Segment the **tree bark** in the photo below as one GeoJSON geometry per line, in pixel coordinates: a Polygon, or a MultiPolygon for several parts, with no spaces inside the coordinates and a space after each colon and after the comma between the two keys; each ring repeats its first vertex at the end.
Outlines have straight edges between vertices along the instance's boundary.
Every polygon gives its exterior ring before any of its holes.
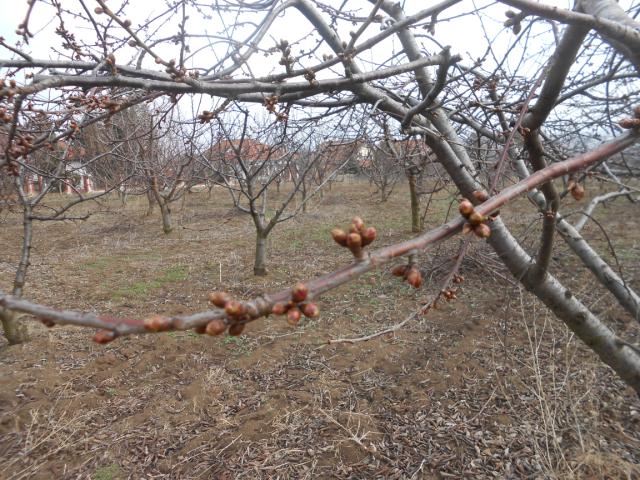
{"type": "Polygon", "coordinates": [[[267,276],[266,263],[267,235],[263,232],[256,230],[256,246],[254,268],[254,275],[259,276],[267,276]]]}
{"type": "MultiPolygon", "coordinates": [[[[21,188],[19,186],[21,200],[23,204],[23,240],[20,261],[15,274],[12,293],[16,298],[21,298],[26,280],[26,276],[27,270],[30,264],[30,255],[32,239],[32,221],[31,216],[32,212],[30,203],[27,201],[21,188]]],[[[17,319],[14,312],[0,310],[0,318],[2,322],[4,333],[10,345],[23,343],[29,340],[29,335],[27,325],[17,319]]]]}
{"type": "Polygon", "coordinates": [[[0,310],[0,319],[1,319],[5,337],[10,345],[14,345],[23,343],[29,340],[29,336],[27,323],[23,321],[19,321],[16,317],[16,313],[6,310],[0,310]]]}
{"type": "Polygon", "coordinates": [[[160,203],[161,214],[162,216],[163,232],[168,235],[173,229],[172,223],[171,212],[169,205],[163,202],[164,203],[160,203]]]}
{"type": "Polygon", "coordinates": [[[421,232],[423,228],[421,219],[420,210],[420,200],[417,191],[417,185],[416,176],[413,171],[409,170],[407,174],[409,184],[410,196],[411,208],[412,228],[412,232],[416,233],[421,232]]]}
{"type": "Polygon", "coordinates": [[[147,217],[151,216],[153,213],[155,204],[155,200],[152,192],[148,191],[146,195],[148,202],[148,207],[146,212],[144,216],[147,217]]]}

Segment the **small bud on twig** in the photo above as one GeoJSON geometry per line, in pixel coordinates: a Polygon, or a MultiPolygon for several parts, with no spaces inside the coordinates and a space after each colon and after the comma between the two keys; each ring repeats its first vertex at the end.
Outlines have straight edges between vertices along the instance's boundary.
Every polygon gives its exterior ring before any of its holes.
{"type": "Polygon", "coordinates": [[[245,306],[240,301],[232,300],[227,303],[225,307],[225,311],[229,316],[238,317],[244,315],[246,312],[245,306]]]}
{"type": "Polygon", "coordinates": [[[148,331],[155,332],[166,331],[171,328],[171,321],[169,318],[158,315],[154,315],[144,319],[144,326],[148,331]]]}
{"type": "Polygon", "coordinates": [[[478,212],[474,210],[468,218],[470,224],[475,227],[476,226],[480,224],[486,220],[486,217],[478,212]]]}
{"type": "Polygon", "coordinates": [[[468,200],[464,199],[460,202],[459,207],[459,213],[466,218],[467,218],[474,212],[474,208],[472,203],[468,200]]]}
{"type": "Polygon", "coordinates": [[[242,323],[235,323],[229,327],[229,331],[228,332],[230,336],[238,336],[243,332],[245,325],[242,323]]]}
{"type": "Polygon", "coordinates": [[[481,223],[481,224],[476,225],[473,230],[476,236],[480,238],[487,238],[491,235],[491,231],[490,227],[486,224],[485,223],[481,223]]]}
{"type": "Polygon", "coordinates": [[[473,194],[474,198],[480,202],[484,202],[489,199],[489,196],[487,192],[483,190],[477,190],[473,192],[473,194]]]}
{"type": "Polygon", "coordinates": [[[347,233],[341,229],[336,228],[331,231],[331,234],[335,242],[342,246],[346,246],[347,244],[347,233]]]}
{"type": "Polygon", "coordinates": [[[109,330],[98,330],[93,337],[93,341],[100,344],[105,344],[110,342],[114,340],[117,336],[116,332],[109,330]]]}
{"type": "Polygon", "coordinates": [[[292,300],[296,303],[305,301],[308,295],[308,290],[307,286],[302,283],[297,283],[292,290],[292,300]]]}
{"type": "Polygon", "coordinates": [[[294,307],[287,312],[287,321],[291,326],[295,326],[299,323],[301,316],[301,311],[296,307],[294,307]]]}
{"type": "Polygon", "coordinates": [[[407,283],[408,283],[415,288],[420,288],[421,285],[423,280],[420,272],[417,268],[413,267],[408,271],[408,272],[406,276],[407,283]]]}
{"type": "Polygon", "coordinates": [[[583,199],[585,194],[585,190],[581,183],[575,183],[571,189],[570,188],[570,192],[573,198],[577,201],[579,201],[583,199]]]}
{"type": "Polygon", "coordinates": [[[392,271],[392,275],[399,277],[404,277],[406,274],[408,269],[407,265],[399,265],[395,267],[394,267],[392,271]]]}
{"type": "Polygon", "coordinates": [[[361,235],[362,239],[362,245],[363,247],[368,245],[372,243],[375,239],[377,235],[377,230],[373,227],[369,227],[365,229],[364,229],[361,235]]]}
{"type": "Polygon", "coordinates": [[[48,328],[51,328],[55,326],[55,321],[49,318],[43,317],[39,319],[41,323],[48,328]]]}
{"type": "Polygon", "coordinates": [[[311,318],[316,318],[320,315],[320,311],[317,305],[312,303],[307,303],[302,306],[302,312],[306,317],[311,318]]]}
{"type": "Polygon", "coordinates": [[[226,325],[224,321],[219,319],[214,319],[206,325],[205,331],[207,335],[216,336],[222,334],[226,329],[226,325]]]}
{"type": "Polygon", "coordinates": [[[274,304],[272,308],[272,313],[276,315],[282,315],[287,312],[287,311],[289,307],[285,303],[279,302],[275,304],[274,304]]]}

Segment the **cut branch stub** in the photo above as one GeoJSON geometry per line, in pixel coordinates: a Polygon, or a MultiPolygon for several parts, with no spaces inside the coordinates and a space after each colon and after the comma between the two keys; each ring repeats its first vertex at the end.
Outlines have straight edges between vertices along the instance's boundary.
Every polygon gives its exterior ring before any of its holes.
{"type": "Polygon", "coordinates": [[[364,253],[363,249],[374,241],[377,236],[377,230],[373,227],[365,227],[364,221],[359,217],[354,217],[348,233],[341,229],[336,228],[331,231],[331,235],[335,242],[344,247],[349,248],[356,260],[364,260],[364,253]]]}

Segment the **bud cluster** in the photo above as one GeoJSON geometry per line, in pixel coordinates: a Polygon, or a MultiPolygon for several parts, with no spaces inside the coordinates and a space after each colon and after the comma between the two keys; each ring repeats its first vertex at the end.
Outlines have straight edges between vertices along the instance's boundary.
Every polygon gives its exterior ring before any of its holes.
{"type": "Polygon", "coordinates": [[[370,244],[376,239],[377,233],[376,229],[373,227],[365,227],[364,221],[359,217],[354,217],[348,233],[341,229],[337,228],[332,230],[331,234],[335,242],[342,246],[347,248],[351,251],[355,258],[359,260],[363,259],[363,248],[370,244]]]}
{"type": "Polygon", "coordinates": [[[640,105],[637,105],[634,109],[634,118],[626,118],[619,121],[620,126],[625,129],[640,129],[640,105]]]}
{"type": "MultiPolygon", "coordinates": [[[[463,227],[463,233],[466,234],[472,231],[480,238],[485,238],[489,237],[491,233],[491,229],[485,222],[490,219],[476,211],[471,201],[467,199],[463,199],[459,205],[459,213],[468,220],[463,227]]],[[[483,191],[476,191],[472,194],[478,201],[482,202],[488,200],[488,194],[483,191]]]]}
{"type": "Polygon", "coordinates": [[[392,274],[395,276],[404,278],[408,284],[416,288],[420,288],[422,284],[423,280],[422,274],[418,268],[414,265],[401,265],[397,266],[392,270],[392,274]]]}
{"type": "Polygon", "coordinates": [[[211,321],[205,326],[197,329],[197,333],[205,333],[213,336],[223,334],[227,329],[230,336],[238,336],[243,332],[246,321],[252,318],[258,317],[259,313],[254,305],[232,299],[228,293],[224,292],[211,292],[208,297],[209,301],[215,306],[223,309],[227,315],[227,321],[220,319],[215,319],[211,321]]]}
{"type": "Polygon", "coordinates": [[[318,306],[313,303],[306,302],[309,293],[306,285],[302,283],[298,283],[292,288],[291,295],[291,299],[287,302],[279,302],[274,304],[272,308],[272,313],[278,315],[287,315],[287,322],[292,326],[296,326],[303,315],[308,318],[317,318],[320,314],[318,306]]]}

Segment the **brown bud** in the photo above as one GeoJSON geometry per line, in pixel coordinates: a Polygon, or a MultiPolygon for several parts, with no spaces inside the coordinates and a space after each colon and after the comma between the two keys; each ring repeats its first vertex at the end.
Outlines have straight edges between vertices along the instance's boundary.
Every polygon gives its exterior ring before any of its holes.
{"type": "Polygon", "coordinates": [[[272,311],[272,313],[276,315],[282,315],[288,311],[289,307],[287,304],[280,302],[273,304],[272,311]]]}
{"type": "Polygon", "coordinates": [[[260,313],[257,307],[252,303],[248,303],[244,306],[246,306],[246,314],[251,318],[256,318],[260,316],[260,313]]]}
{"type": "Polygon", "coordinates": [[[205,330],[206,334],[213,336],[219,335],[223,333],[226,329],[226,324],[223,320],[219,319],[214,319],[206,325],[205,330]]]}
{"type": "Polygon", "coordinates": [[[407,265],[398,265],[392,269],[392,275],[399,277],[404,277],[406,274],[408,269],[407,265]]]}
{"type": "Polygon", "coordinates": [[[155,62],[156,64],[160,64],[162,63],[162,59],[159,57],[155,57],[155,62]]]}
{"type": "Polygon", "coordinates": [[[102,7],[98,6],[99,7],[95,7],[94,12],[99,15],[100,14],[104,13],[104,11],[102,7]]]}
{"type": "Polygon", "coordinates": [[[623,119],[622,119],[618,122],[621,128],[628,129],[640,128],[640,118],[625,118],[623,119]]]}
{"type": "Polygon", "coordinates": [[[302,283],[297,283],[292,290],[292,300],[296,303],[305,301],[308,295],[308,290],[307,286],[302,283]]]}
{"type": "Polygon", "coordinates": [[[376,239],[377,233],[376,229],[373,227],[369,227],[365,229],[364,230],[361,235],[362,239],[362,246],[366,246],[370,244],[376,239]]]}
{"type": "Polygon", "coordinates": [[[468,217],[469,223],[473,226],[475,226],[480,224],[486,220],[485,216],[476,211],[475,211],[468,217]]]}
{"type": "Polygon", "coordinates": [[[354,217],[352,220],[352,224],[357,232],[362,232],[364,228],[364,222],[362,218],[358,217],[354,217]]]}
{"type": "Polygon", "coordinates": [[[291,326],[295,326],[299,323],[301,316],[301,310],[296,307],[291,309],[287,312],[287,321],[291,326]]]}
{"type": "Polygon", "coordinates": [[[489,196],[487,192],[483,190],[477,190],[473,192],[473,195],[476,200],[480,202],[484,202],[489,199],[489,196]]]}
{"type": "Polygon", "coordinates": [[[105,344],[110,342],[114,340],[117,336],[116,332],[109,330],[98,330],[93,337],[93,341],[100,344],[105,344]]]}
{"type": "Polygon", "coordinates": [[[472,203],[467,199],[464,199],[460,202],[459,207],[459,213],[466,218],[467,218],[474,212],[474,208],[472,203]]]}
{"type": "Polygon", "coordinates": [[[302,306],[302,312],[306,317],[311,318],[316,318],[320,315],[320,311],[317,305],[313,303],[307,303],[302,306]]]}
{"type": "Polygon", "coordinates": [[[344,230],[336,228],[331,231],[331,234],[335,242],[342,246],[346,246],[347,244],[347,234],[344,230]]]}
{"type": "Polygon", "coordinates": [[[406,277],[408,283],[415,288],[419,288],[422,284],[422,276],[420,272],[417,268],[411,268],[407,274],[406,277]]]}
{"type": "Polygon", "coordinates": [[[347,245],[350,249],[359,248],[362,246],[362,238],[360,234],[358,233],[350,233],[347,237],[347,245]]]}
{"type": "Polygon", "coordinates": [[[247,311],[243,303],[235,300],[232,300],[227,303],[225,307],[225,311],[227,315],[236,317],[241,316],[247,311]]]}
{"type": "Polygon", "coordinates": [[[227,304],[231,299],[230,295],[225,292],[211,292],[208,296],[208,301],[217,307],[221,308],[225,308],[227,304]]]}
{"type": "Polygon", "coordinates": [[[229,331],[228,332],[230,336],[238,336],[243,332],[245,325],[242,323],[235,323],[229,327],[229,331]]]}
{"type": "Polygon", "coordinates": [[[155,332],[165,331],[171,328],[171,321],[169,318],[158,315],[154,315],[144,319],[144,326],[148,331],[155,332]]]}
{"type": "Polygon", "coordinates": [[[480,238],[487,238],[491,235],[491,230],[489,226],[483,223],[479,224],[474,227],[474,234],[480,238]]]}
{"type": "Polygon", "coordinates": [[[49,318],[43,317],[39,319],[41,323],[48,328],[51,328],[55,326],[55,321],[49,318]]]}
{"type": "Polygon", "coordinates": [[[640,119],[640,105],[636,105],[633,110],[635,118],[640,119]]]}
{"type": "Polygon", "coordinates": [[[571,194],[576,201],[579,201],[583,199],[585,194],[585,190],[583,186],[579,183],[576,183],[572,189],[570,190],[571,194]]]}
{"type": "Polygon", "coordinates": [[[132,23],[131,20],[128,19],[123,22],[123,25],[128,28],[129,27],[130,27],[132,23]]]}

